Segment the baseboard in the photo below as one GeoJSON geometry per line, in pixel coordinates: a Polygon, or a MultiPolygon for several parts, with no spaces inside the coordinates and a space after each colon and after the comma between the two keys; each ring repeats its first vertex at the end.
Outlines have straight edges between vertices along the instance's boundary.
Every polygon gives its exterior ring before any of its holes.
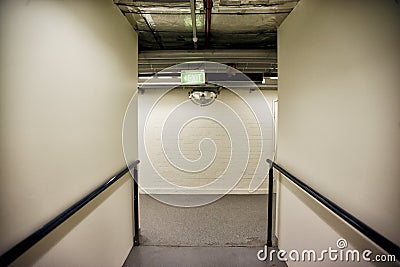
{"type": "Polygon", "coordinates": [[[240,195],[251,195],[268,194],[268,189],[261,189],[257,190],[254,192],[249,192],[248,189],[236,189],[229,191],[231,192],[226,193],[226,190],[216,190],[216,189],[204,191],[198,190],[185,190],[185,191],[173,189],[152,188],[151,190],[145,190],[141,189],[139,194],[190,194],[197,195],[195,194],[202,195],[217,195],[222,194],[233,195],[237,194],[240,195]]]}

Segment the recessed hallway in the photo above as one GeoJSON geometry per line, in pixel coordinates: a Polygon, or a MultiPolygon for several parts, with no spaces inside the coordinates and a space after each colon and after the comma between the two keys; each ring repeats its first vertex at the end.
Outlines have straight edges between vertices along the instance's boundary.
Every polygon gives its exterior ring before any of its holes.
{"type": "MultiPolygon", "coordinates": [[[[174,207],[160,202],[150,196],[142,194],[140,198],[140,247],[133,247],[123,266],[126,267],[155,266],[172,267],[178,266],[209,267],[228,267],[267,266],[286,267],[286,263],[277,260],[275,254],[272,261],[264,262],[257,259],[257,252],[263,248],[267,241],[267,205],[268,199],[266,195],[227,195],[212,203],[201,207],[189,208],[174,207]]],[[[193,197],[189,195],[185,197],[193,197]]]]}
{"type": "Polygon", "coordinates": [[[174,207],[160,202],[147,195],[140,195],[140,237],[141,245],[182,246],[192,246],[197,247],[208,246],[212,247],[225,246],[234,246],[261,247],[266,244],[267,236],[267,204],[268,200],[267,195],[227,195],[212,203],[201,207],[187,208],[174,207]]]}

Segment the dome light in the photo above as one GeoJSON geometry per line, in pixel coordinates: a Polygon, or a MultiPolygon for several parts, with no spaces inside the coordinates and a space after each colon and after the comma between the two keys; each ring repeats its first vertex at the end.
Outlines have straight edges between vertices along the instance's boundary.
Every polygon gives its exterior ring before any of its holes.
{"type": "Polygon", "coordinates": [[[190,92],[189,93],[189,99],[194,103],[201,106],[207,106],[213,103],[217,97],[217,93],[212,91],[204,90],[194,90],[190,92]]]}

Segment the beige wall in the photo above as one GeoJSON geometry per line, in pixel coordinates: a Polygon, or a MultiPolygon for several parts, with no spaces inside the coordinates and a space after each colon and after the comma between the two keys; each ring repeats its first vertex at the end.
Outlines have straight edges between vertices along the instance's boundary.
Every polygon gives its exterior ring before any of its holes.
{"type": "MultiPolygon", "coordinates": [[[[189,89],[178,88],[170,91],[158,99],[160,89],[150,89],[139,95],[139,122],[140,136],[139,153],[141,160],[141,174],[146,177],[153,177],[157,175],[154,170],[162,177],[170,182],[180,186],[195,187],[207,185],[220,176],[230,164],[236,164],[231,162],[231,140],[234,136],[221,126],[236,128],[242,127],[232,119],[233,114],[220,124],[213,120],[204,118],[194,119],[183,126],[179,136],[179,142],[182,153],[188,160],[196,160],[202,155],[199,149],[199,144],[203,138],[210,138],[215,142],[216,150],[215,158],[211,165],[203,171],[190,173],[177,168],[168,161],[163,150],[165,145],[161,137],[162,126],[167,117],[175,115],[177,120],[180,114],[172,113],[177,106],[188,100],[189,89]],[[150,112],[145,111],[154,104],[156,98],[158,102],[150,112]]],[[[248,164],[240,180],[230,193],[235,194],[249,194],[249,186],[259,162],[267,167],[266,162],[260,159],[263,140],[258,124],[251,108],[245,101],[249,101],[254,104],[266,107],[266,112],[273,109],[273,104],[277,97],[277,90],[262,90],[260,94],[243,89],[244,95],[243,99],[230,90],[223,89],[216,99],[227,105],[241,118],[247,132],[249,147],[249,155],[243,153],[243,160],[248,160],[248,164]]],[[[164,188],[155,178],[153,182],[141,183],[146,192],[154,192],[162,194],[178,193],[175,189],[164,188]]],[[[267,182],[266,179],[255,193],[263,194],[267,193],[267,182]]],[[[210,194],[217,194],[225,191],[214,188],[210,190],[200,192],[210,194]]],[[[196,104],[190,103],[188,113],[196,108],[196,104]]],[[[273,138],[272,132],[266,130],[271,136],[263,136],[264,139],[273,138]]],[[[259,125],[268,129],[272,125],[259,125]]],[[[210,107],[202,107],[201,111],[210,107]]],[[[183,191],[187,193],[192,191],[183,191]]],[[[176,142],[175,138],[172,142],[176,142]]]]}
{"type": "MultiPolygon", "coordinates": [[[[278,163],[324,195],[399,245],[400,241],[399,221],[400,215],[399,203],[400,169],[400,89],[400,5],[394,1],[369,0],[365,1],[330,1],[302,0],[280,27],[278,32],[279,94],[278,163]]],[[[357,232],[322,207],[284,178],[280,178],[283,184],[279,193],[279,238],[281,248],[288,250],[295,249],[319,249],[336,248],[336,240],[340,237],[346,238],[352,248],[375,248],[357,232]]],[[[290,266],[309,266],[311,263],[290,263],[290,266]]],[[[351,263],[336,263],[336,266],[347,266],[351,263]]],[[[353,265],[367,266],[364,262],[353,265]]],[[[323,266],[334,264],[328,261],[323,266]]]]}
{"type": "MultiPolygon", "coordinates": [[[[125,109],[136,88],[137,58],[137,36],[111,0],[93,1],[1,1],[1,24],[1,95],[0,99],[1,113],[1,144],[0,229],[0,253],[2,253],[72,204],[122,168],[124,164],[122,149],[122,125],[125,109]]],[[[17,261],[14,266],[121,266],[132,245],[132,186],[130,176],[126,176],[98,199],[73,217],[17,261]]]]}

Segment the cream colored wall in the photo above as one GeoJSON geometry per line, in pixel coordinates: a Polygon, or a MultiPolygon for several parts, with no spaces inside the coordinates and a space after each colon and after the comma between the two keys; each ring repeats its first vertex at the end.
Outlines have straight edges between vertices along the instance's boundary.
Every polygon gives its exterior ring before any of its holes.
{"type": "MultiPolygon", "coordinates": [[[[369,0],[365,1],[330,1],[302,0],[280,27],[278,32],[279,94],[278,163],[308,184],[394,242],[400,245],[399,217],[400,155],[400,75],[400,5],[394,1],[369,0]]],[[[336,248],[336,240],[341,236],[357,249],[376,249],[357,232],[322,207],[284,178],[281,178],[282,184],[279,194],[280,203],[279,234],[280,247],[285,250],[298,249],[319,249],[336,248]]],[[[367,263],[334,263],[327,261],[314,266],[345,266],[350,265],[367,266],[367,263]]],[[[289,266],[311,266],[307,263],[290,263],[289,266]]]]}
{"type": "MultiPolygon", "coordinates": [[[[111,0],[93,1],[72,1],[5,1],[1,1],[1,47],[1,95],[0,99],[1,113],[1,144],[0,229],[0,250],[1,254],[86,194],[122,168],[125,164],[122,151],[122,125],[125,109],[136,88],[137,58],[137,36],[111,0]]],[[[18,260],[13,266],[121,266],[132,245],[132,201],[131,178],[127,174],[123,179],[74,216],[18,260]]]]}
{"type": "MultiPolygon", "coordinates": [[[[174,89],[163,95],[149,115],[145,110],[152,106],[159,93],[154,89],[150,89],[139,95],[139,126],[140,132],[139,140],[144,140],[139,145],[139,153],[141,160],[141,173],[145,178],[154,176],[153,165],[160,176],[179,186],[194,187],[204,186],[218,178],[231,162],[231,138],[221,125],[212,120],[204,119],[196,119],[185,125],[180,133],[179,140],[182,153],[190,160],[195,160],[201,156],[199,145],[200,141],[205,138],[211,138],[215,143],[217,150],[214,162],[206,170],[196,173],[184,172],[172,165],[165,156],[163,150],[163,143],[161,139],[161,129],[164,121],[177,106],[188,99],[188,93],[182,89],[174,89]],[[145,161],[147,155],[152,164],[145,161]],[[146,124],[147,131],[142,131],[146,124]]],[[[250,150],[249,155],[242,155],[245,157],[249,156],[248,165],[240,180],[230,193],[235,194],[249,194],[249,185],[259,161],[262,142],[259,126],[249,106],[237,95],[229,90],[222,90],[217,100],[229,106],[242,120],[246,128],[250,150]]],[[[261,95],[249,92],[245,97],[254,99],[260,105],[273,109],[273,103],[277,98],[277,92],[273,90],[263,90],[261,95]]],[[[156,182],[146,185],[142,182],[146,192],[155,192],[161,194],[178,193],[164,187],[156,182]]],[[[267,193],[267,182],[266,179],[255,193],[262,194],[267,193]]],[[[222,192],[215,189],[208,190],[206,194],[216,194],[222,192]]],[[[232,127],[235,121],[229,122],[230,118],[225,118],[232,127]]],[[[260,164],[268,165],[263,159],[260,164]]],[[[269,127],[264,124],[260,127],[269,127]]],[[[272,138],[272,136],[267,136],[266,138],[272,138]]]]}

